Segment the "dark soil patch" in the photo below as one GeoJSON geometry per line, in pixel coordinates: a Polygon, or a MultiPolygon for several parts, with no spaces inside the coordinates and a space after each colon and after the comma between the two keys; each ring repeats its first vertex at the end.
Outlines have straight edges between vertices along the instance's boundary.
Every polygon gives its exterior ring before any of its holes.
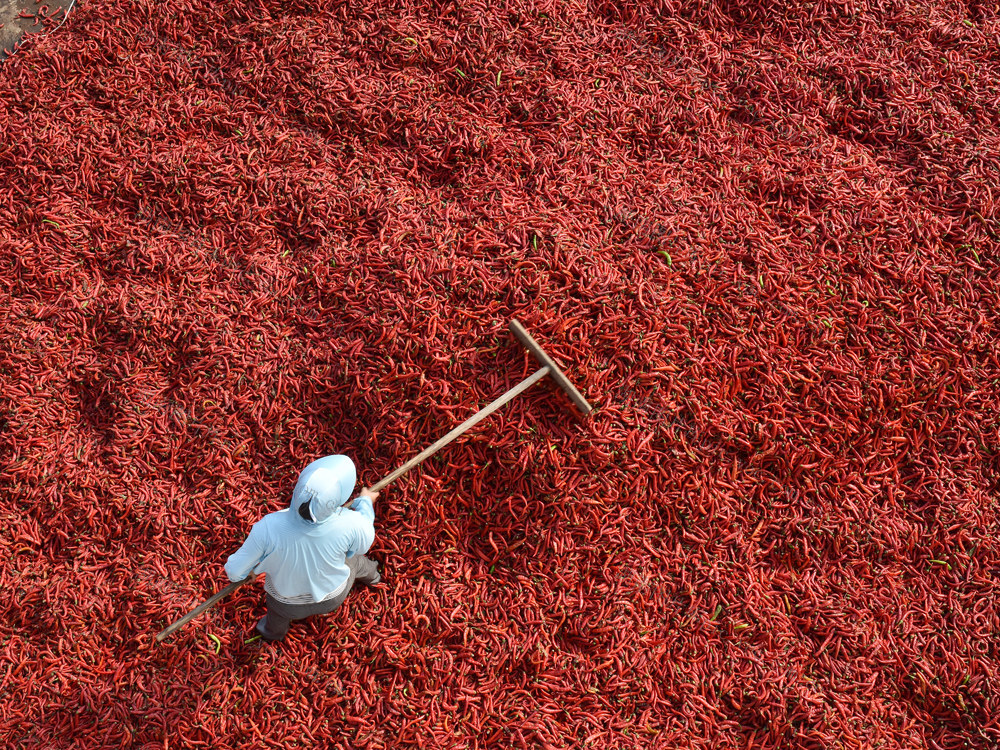
{"type": "Polygon", "coordinates": [[[0,61],[5,60],[18,46],[26,36],[57,27],[65,17],[65,13],[71,4],[70,0],[61,0],[38,2],[34,0],[0,0],[0,61]]]}

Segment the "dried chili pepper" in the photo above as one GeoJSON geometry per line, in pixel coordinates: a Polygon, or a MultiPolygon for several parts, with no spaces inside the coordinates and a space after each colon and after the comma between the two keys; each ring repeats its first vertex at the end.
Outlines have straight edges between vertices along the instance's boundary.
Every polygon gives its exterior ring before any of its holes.
{"type": "MultiPolygon", "coordinates": [[[[352,4],[323,8],[295,2],[176,7],[140,20],[98,4],[4,62],[0,75],[7,139],[0,149],[0,399],[0,507],[4,512],[0,689],[19,698],[0,708],[0,738],[28,747],[295,746],[307,741],[337,747],[668,747],[987,746],[1000,742],[998,621],[1000,397],[997,176],[1000,172],[998,16],[984,4],[685,3],[352,4]],[[387,585],[294,632],[280,651],[252,650],[244,642],[260,607],[255,593],[241,592],[165,648],[149,648],[149,636],[216,588],[225,556],[261,513],[283,506],[301,465],[336,448],[374,478],[489,400],[532,366],[503,330],[515,315],[535,329],[599,409],[583,427],[541,388],[381,498],[376,555],[384,559],[387,585]]],[[[48,28],[67,19],[40,2],[28,19],[48,28]]]]}

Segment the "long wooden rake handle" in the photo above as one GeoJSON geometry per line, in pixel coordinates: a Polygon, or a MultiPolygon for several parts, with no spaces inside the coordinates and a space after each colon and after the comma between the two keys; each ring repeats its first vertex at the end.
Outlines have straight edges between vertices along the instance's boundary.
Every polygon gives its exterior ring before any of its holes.
{"type": "Polygon", "coordinates": [[[255,574],[251,573],[248,577],[240,581],[231,583],[219,591],[178,620],[173,623],[156,635],[156,641],[161,642],[170,635],[212,607],[219,601],[235,591],[239,587],[251,581],[255,578],[255,574]]]}
{"type": "MultiPolygon", "coordinates": [[[[547,364],[510,389],[481,410],[440,438],[431,445],[371,487],[371,491],[378,491],[399,478],[418,465],[536,383],[552,371],[547,364]]],[[[156,640],[160,642],[209,609],[219,601],[256,577],[252,572],[248,577],[240,581],[231,583],[184,616],[157,634],[156,640]]]]}

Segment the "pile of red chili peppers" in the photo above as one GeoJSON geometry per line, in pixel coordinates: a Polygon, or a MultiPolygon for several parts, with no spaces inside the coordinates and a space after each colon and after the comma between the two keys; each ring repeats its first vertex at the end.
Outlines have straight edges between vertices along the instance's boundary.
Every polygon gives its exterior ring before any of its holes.
{"type": "Polygon", "coordinates": [[[29,748],[308,747],[364,748],[989,747],[1000,744],[1000,263],[1000,24],[995,3],[889,0],[584,2],[162,2],[132,6],[94,0],[0,68],[0,342],[0,657],[0,745],[29,748]],[[222,563],[261,515],[286,505],[298,471],[319,454],[348,452],[371,484],[532,370],[536,364],[505,331],[510,317],[521,319],[599,411],[583,422],[556,388],[539,386],[382,494],[374,557],[385,562],[385,585],[353,594],[338,613],[297,624],[282,647],[253,650],[244,643],[261,611],[260,586],[248,586],[162,645],[151,637],[223,585],[222,563]]]}

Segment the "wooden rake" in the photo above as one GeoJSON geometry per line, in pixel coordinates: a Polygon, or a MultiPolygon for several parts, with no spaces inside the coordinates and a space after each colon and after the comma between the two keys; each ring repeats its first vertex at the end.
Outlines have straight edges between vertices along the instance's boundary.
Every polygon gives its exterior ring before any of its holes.
{"type": "MultiPolygon", "coordinates": [[[[594,409],[556,364],[518,321],[511,319],[509,326],[511,332],[538,361],[542,365],[539,369],[439,439],[374,485],[370,489],[376,493],[421,463],[507,403],[547,376],[551,376],[585,417],[594,409]]],[[[184,616],[157,634],[156,639],[159,643],[243,585],[253,580],[257,574],[251,573],[246,579],[231,583],[184,616]]]]}

